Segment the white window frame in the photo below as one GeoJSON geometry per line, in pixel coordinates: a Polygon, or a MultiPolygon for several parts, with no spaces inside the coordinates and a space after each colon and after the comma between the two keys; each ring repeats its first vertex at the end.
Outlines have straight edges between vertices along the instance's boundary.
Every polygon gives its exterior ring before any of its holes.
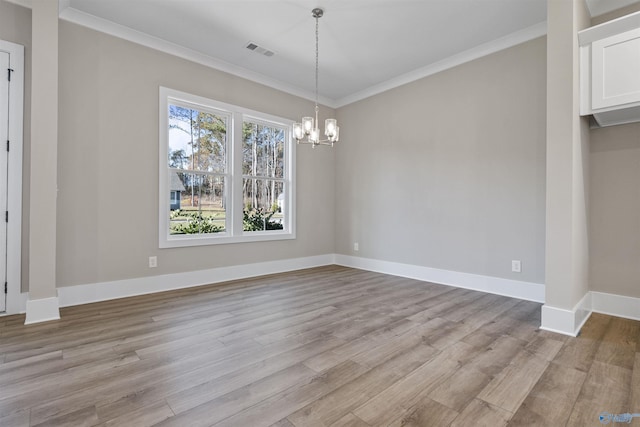
{"type": "Polygon", "coordinates": [[[159,248],[167,248],[278,240],[295,239],[295,146],[291,134],[294,121],[164,87],[159,87],[159,248]],[[219,233],[175,235],[169,234],[170,188],[170,168],[168,167],[169,107],[170,103],[187,104],[204,111],[212,111],[217,114],[221,112],[229,115],[227,134],[227,169],[225,177],[225,193],[227,210],[225,231],[219,233]],[[273,125],[285,129],[285,192],[284,229],[246,232],[243,231],[243,197],[242,150],[243,146],[242,135],[242,128],[244,120],[273,125]]]}

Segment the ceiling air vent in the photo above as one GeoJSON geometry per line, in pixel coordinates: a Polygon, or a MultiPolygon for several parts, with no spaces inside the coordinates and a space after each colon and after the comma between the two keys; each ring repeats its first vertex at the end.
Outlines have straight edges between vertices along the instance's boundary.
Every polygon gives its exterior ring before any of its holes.
{"type": "Polygon", "coordinates": [[[276,53],[272,51],[262,47],[252,42],[249,42],[246,46],[246,48],[250,50],[263,55],[269,57],[273,56],[276,53]]]}

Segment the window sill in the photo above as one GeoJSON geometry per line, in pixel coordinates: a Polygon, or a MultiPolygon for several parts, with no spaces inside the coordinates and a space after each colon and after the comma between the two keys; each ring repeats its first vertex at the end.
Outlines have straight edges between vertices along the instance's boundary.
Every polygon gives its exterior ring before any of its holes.
{"type": "Polygon", "coordinates": [[[160,240],[159,244],[159,248],[191,247],[196,246],[216,245],[254,242],[288,240],[295,239],[295,233],[279,231],[260,231],[256,232],[244,233],[239,236],[231,236],[225,232],[215,236],[207,235],[172,235],[160,240]]]}

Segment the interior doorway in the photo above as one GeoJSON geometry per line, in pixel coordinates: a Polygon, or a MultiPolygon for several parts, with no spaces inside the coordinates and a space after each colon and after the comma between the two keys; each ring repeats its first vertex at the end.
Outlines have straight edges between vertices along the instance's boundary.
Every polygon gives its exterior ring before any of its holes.
{"type": "MultiPolygon", "coordinates": [[[[9,123],[9,83],[10,85],[9,74],[11,69],[10,64],[10,55],[6,52],[0,52],[0,70],[7,70],[6,78],[0,79],[0,141],[9,141],[8,125],[9,123]]],[[[7,175],[8,167],[8,152],[4,150],[0,150],[0,212],[7,212],[8,177],[7,175]]],[[[0,224],[0,283],[7,283],[6,269],[7,257],[7,222],[3,220],[0,224]]],[[[8,290],[4,290],[0,295],[0,312],[6,312],[6,299],[8,290]]]]}
{"type": "Polygon", "coordinates": [[[23,109],[24,101],[24,47],[14,43],[0,40],[0,314],[14,314],[23,311],[21,293],[22,192],[23,109]]]}

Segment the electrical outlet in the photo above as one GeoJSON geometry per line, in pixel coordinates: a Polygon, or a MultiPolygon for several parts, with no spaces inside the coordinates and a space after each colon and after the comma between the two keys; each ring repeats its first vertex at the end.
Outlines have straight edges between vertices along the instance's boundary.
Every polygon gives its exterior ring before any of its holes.
{"type": "Polygon", "coordinates": [[[521,271],[521,261],[519,260],[512,260],[512,272],[515,272],[520,273],[521,271]]]}
{"type": "Polygon", "coordinates": [[[356,242],[354,244],[354,251],[357,251],[355,252],[359,251],[359,244],[360,243],[356,242]]]}
{"type": "Polygon", "coordinates": [[[157,263],[157,256],[150,256],[149,259],[149,268],[156,268],[158,264],[157,263]]]}

